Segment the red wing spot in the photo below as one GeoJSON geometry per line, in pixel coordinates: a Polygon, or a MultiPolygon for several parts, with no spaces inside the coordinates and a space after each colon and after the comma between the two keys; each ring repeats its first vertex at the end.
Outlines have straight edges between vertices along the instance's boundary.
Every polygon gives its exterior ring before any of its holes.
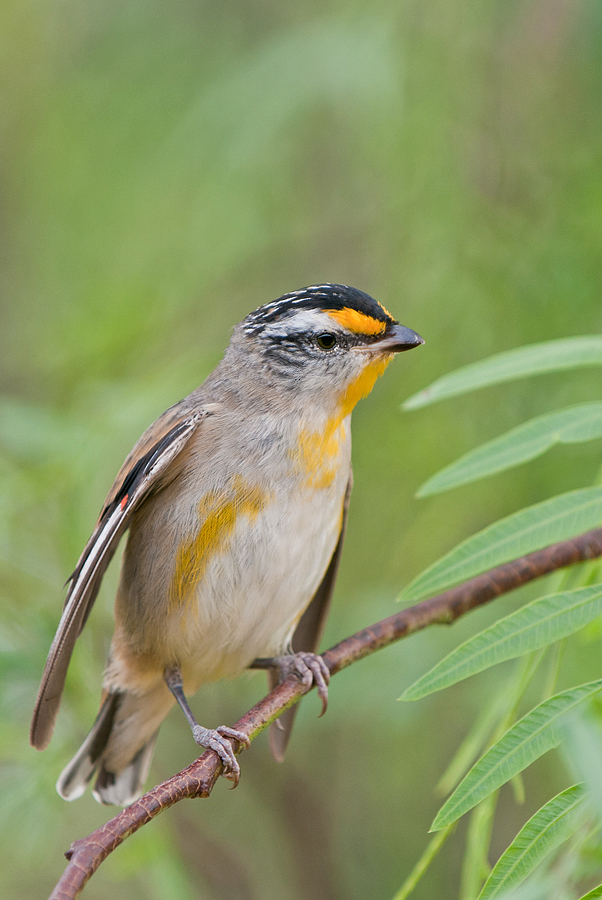
{"type": "Polygon", "coordinates": [[[129,498],[129,494],[126,494],[123,498],[120,505],[122,511],[124,510],[126,505],[129,498]]]}

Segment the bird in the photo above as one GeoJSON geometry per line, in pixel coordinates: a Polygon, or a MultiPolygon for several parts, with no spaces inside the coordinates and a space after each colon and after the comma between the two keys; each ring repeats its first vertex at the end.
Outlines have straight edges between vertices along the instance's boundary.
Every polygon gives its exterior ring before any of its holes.
{"type": "MultiPolygon", "coordinates": [[[[368,394],[395,354],[425,343],[420,335],[401,324],[373,297],[347,285],[327,283],[292,291],[250,313],[235,327],[222,359],[200,387],[162,414],[141,436],[119,471],[91,535],[70,578],[63,613],[49,651],[32,718],[31,745],[44,750],[51,738],[74,645],[88,618],[105,571],[123,534],[128,532],[115,599],[115,628],[104,673],[100,710],[85,741],[57,779],[57,792],[68,801],[81,796],[95,775],[93,795],[100,803],[126,806],[142,795],[159,727],[176,702],[190,723],[195,743],[218,752],[223,774],[237,784],[241,772],[235,751],[248,744],[247,735],[226,726],[208,729],[198,724],[186,699],[203,685],[239,675],[247,668],[266,669],[271,687],[293,673],[309,690],[315,683],[325,712],[330,671],[316,652],[330,604],[345,531],[352,480],[350,419],[355,403],[368,394]]],[[[277,761],[284,758],[296,706],[271,727],[270,748],[277,761]]]]}

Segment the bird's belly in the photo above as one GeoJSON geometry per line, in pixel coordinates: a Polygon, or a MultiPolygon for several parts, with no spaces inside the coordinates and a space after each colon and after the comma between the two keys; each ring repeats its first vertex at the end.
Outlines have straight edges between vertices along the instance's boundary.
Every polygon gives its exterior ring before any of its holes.
{"type": "Polygon", "coordinates": [[[268,656],[282,652],[290,639],[295,626],[319,586],[335,548],[341,528],[345,485],[336,484],[331,491],[320,491],[319,503],[312,491],[295,503],[288,497],[270,502],[256,515],[240,515],[228,537],[204,563],[202,577],[165,620],[162,638],[163,654],[181,664],[186,690],[194,690],[203,683],[238,674],[257,656],[268,656]]]}

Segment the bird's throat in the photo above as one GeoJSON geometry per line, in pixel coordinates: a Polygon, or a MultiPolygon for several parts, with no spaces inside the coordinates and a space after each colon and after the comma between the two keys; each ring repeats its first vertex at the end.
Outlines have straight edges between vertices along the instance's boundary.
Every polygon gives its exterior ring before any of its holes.
{"type": "Polygon", "coordinates": [[[341,449],[347,438],[347,431],[349,424],[346,420],[359,400],[369,394],[379,376],[383,373],[393,355],[387,354],[370,360],[356,379],[347,386],[340,396],[336,410],[326,421],[322,429],[318,431],[313,431],[307,428],[301,428],[299,432],[298,444],[290,454],[297,469],[303,473],[307,485],[315,489],[328,488],[333,484],[339,467],[341,449]]]}
{"type": "Polygon", "coordinates": [[[393,355],[389,353],[377,356],[369,361],[355,380],[349,384],[340,397],[340,403],[337,417],[340,422],[351,413],[358,401],[370,393],[379,377],[383,374],[393,355]]]}

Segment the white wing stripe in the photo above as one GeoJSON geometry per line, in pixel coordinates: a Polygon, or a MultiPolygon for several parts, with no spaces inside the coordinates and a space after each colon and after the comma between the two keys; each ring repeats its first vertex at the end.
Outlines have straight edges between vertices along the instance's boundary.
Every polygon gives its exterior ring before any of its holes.
{"type": "Polygon", "coordinates": [[[187,420],[188,424],[177,438],[160,453],[156,461],[130,495],[126,495],[126,505],[121,501],[112,513],[100,532],[91,549],[89,554],[75,580],[71,585],[67,601],[60,620],[49,654],[49,659],[53,657],[56,650],[61,646],[88,587],[93,580],[106,551],[126,516],[132,510],[132,506],[141,500],[150,484],[180,451],[189,438],[190,434],[205,415],[197,412],[187,420]]]}

